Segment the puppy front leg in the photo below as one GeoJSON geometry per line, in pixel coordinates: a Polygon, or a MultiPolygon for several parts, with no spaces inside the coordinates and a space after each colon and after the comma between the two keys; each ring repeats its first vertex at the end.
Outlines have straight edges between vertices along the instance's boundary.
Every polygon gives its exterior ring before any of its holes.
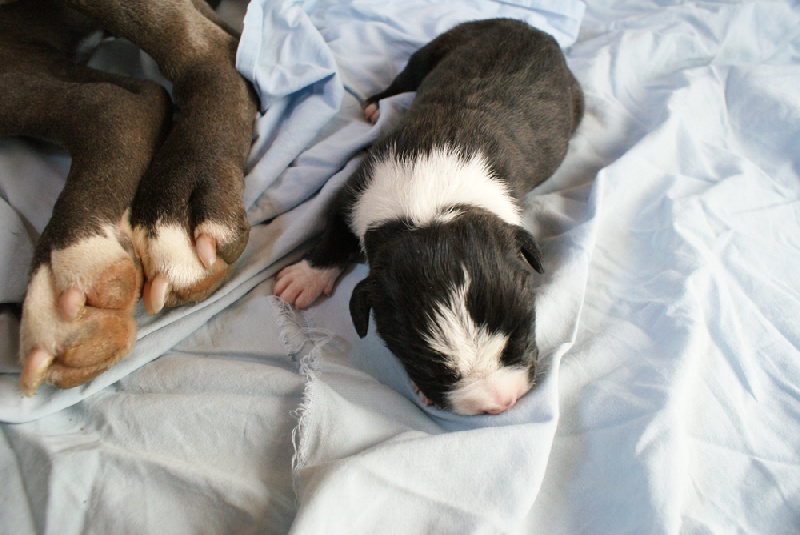
{"type": "Polygon", "coordinates": [[[341,202],[336,202],[320,241],[307,258],[285,268],[277,274],[273,294],[299,309],[307,308],[316,302],[321,295],[331,295],[335,285],[341,275],[350,264],[361,260],[359,240],[351,231],[346,221],[345,211],[341,202]]]}

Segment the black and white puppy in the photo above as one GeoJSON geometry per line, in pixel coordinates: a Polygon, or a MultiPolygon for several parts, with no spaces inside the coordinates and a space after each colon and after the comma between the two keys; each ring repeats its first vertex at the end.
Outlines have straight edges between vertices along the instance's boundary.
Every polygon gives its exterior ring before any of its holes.
{"type": "Polygon", "coordinates": [[[320,244],[307,259],[280,272],[274,293],[301,309],[311,304],[323,293],[329,294],[345,266],[366,256],[371,272],[356,287],[350,301],[351,318],[360,337],[366,336],[372,310],[379,335],[404,366],[425,401],[462,415],[497,414],[513,406],[531,387],[538,354],[535,337],[535,272],[543,272],[538,248],[532,235],[522,226],[520,202],[524,195],[553,174],[566,154],[568,142],[583,114],[583,95],[555,39],[519,20],[499,19],[464,23],[441,35],[414,54],[388,89],[366,101],[366,119],[376,122],[378,100],[407,91],[417,90],[416,98],[396,130],[377,141],[336,198],[320,244]]]}

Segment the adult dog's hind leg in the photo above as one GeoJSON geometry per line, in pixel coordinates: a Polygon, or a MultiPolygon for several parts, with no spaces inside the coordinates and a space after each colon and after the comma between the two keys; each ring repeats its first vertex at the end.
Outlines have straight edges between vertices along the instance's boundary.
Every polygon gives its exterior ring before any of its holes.
{"type": "Polygon", "coordinates": [[[145,272],[144,302],[148,312],[158,312],[162,307],[203,300],[221,284],[230,266],[239,256],[247,243],[249,229],[243,204],[244,165],[252,140],[252,127],[256,109],[256,98],[250,87],[234,68],[238,38],[199,10],[192,0],[106,0],[102,1],[68,0],[74,5],[114,33],[130,39],[153,57],[163,72],[173,83],[173,97],[180,108],[180,117],[156,154],[150,168],[140,184],[133,206],[134,243],[145,272]]]}
{"type": "Polygon", "coordinates": [[[276,276],[274,294],[298,309],[304,309],[314,304],[321,295],[331,295],[340,276],[350,264],[363,260],[358,239],[349,228],[345,211],[345,203],[349,195],[346,190],[340,190],[328,214],[325,228],[320,241],[306,258],[281,270],[276,276]]]}
{"type": "Polygon", "coordinates": [[[30,396],[43,380],[65,388],[81,384],[96,376],[129,352],[135,338],[134,306],[141,292],[142,273],[134,254],[128,212],[139,181],[164,133],[170,106],[166,92],[155,83],[119,77],[65,62],[63,56],[44,57],[31,50],[24,68],[6,67],[0,70],[0,87],[6,88],[0,103],[0,135],[25,135],[49,140],[63,146],[73,158],[66,184],[53,209],[52,217],[38,240],[23,310],[20,338],[20,357],[24,368],[20,380],[22,391],[30,396]]]}

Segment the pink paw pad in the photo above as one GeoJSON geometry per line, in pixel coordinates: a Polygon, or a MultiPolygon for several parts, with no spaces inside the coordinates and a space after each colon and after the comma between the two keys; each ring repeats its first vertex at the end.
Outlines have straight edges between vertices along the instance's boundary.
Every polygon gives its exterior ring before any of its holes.
{"type": "Polygon", "coordinates": [[[276,275],[276,281],[273,293],[285,301],[299,309],[303,309],[312,305],[322,294],[331,295],[335,284],[342,272],[341,268],[329,268],[321,269],[312,267],[308,261],[304,260],[285,268],[276,275]]]}

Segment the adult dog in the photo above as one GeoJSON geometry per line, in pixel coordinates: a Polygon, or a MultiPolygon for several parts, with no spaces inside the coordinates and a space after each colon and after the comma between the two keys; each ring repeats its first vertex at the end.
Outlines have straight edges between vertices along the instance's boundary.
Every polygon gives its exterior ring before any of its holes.
{"type": "Polygon", "coordinates": [[[30,396],[42,381],[69,388],[93,378],[129,352],[135,339],[134,305],[142,295],[147,312],[204,299],[221,284],[229,268],[245,247],[249,232],[242,200],[244,163],[250,147],[257,102],[255,94],[234,68],[239,35],[218,18],[211,7],[201,0],[0,0],[0,136],[29,136],[54,142],[68,150],[73,160],[66,183],[36,247],[21,319],[20,353],[23,369],[20,380],[21,390],[30,396]],[[180,113],[173,125],[171,99],[159,84],[98,71],[73,61],[84,39],[101,30],[130,40],[150,55],[173,85],[171,94],[180,113]]]}

